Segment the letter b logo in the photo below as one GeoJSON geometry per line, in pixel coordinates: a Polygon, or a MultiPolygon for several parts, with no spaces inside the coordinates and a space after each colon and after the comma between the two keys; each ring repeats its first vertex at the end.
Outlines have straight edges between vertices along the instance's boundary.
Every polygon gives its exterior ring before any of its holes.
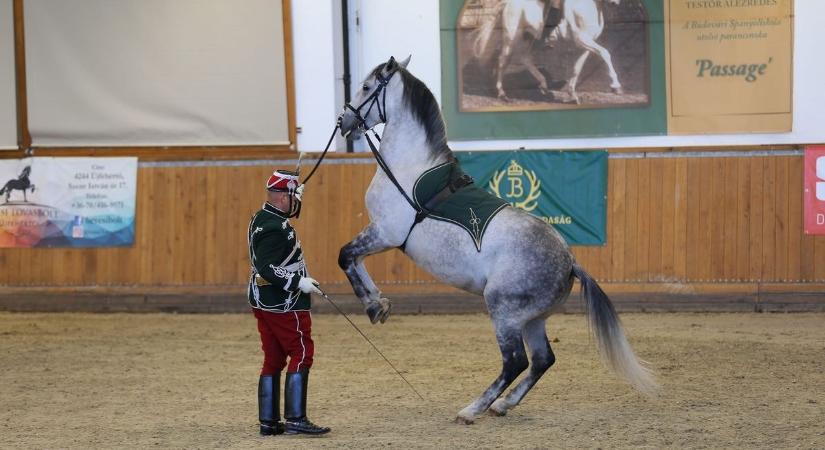
{"type": "MultiPolygon", "coordinates": [[[[524,193],[523,184],[521,178],[512,177],[508,177],[510,181],[511,185],[510,191],[507,195],[507,197],[512,198],[517,198],[521,197],[524,193]]],[[[820,176],[821,179],[825,180],[825,156],[819,159],[821,159],[823,163],[822,165],[823,169],[823,176],[820,176]]],[[[823,185],[822,192],[823,190],[823,196],[825,196],[825,182],[821,183],[818,183],[823,185]]],[[[819,171],[816,172],[819,174],[819,171]]],[[[825,200],[825,197],[822,198],[825,200]]],[[[817,190],[819,191],[819,187],[817,190]]]]}

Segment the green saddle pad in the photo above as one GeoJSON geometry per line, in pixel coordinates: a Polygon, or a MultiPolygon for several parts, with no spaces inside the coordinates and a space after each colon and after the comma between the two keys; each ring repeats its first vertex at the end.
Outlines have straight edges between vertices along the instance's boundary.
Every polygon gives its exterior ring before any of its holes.
{"type": "Polygon", "coordinates": [[[429,208],[426,205],[452,182],[460,178],[464,173],[457,162],[448,162],[430,169],[423,173],[416,181],[413,188],[413,199],[418,206],[427,213],[427,217],[455,224],[461,227],[469,233],[473,240],[478,251],[480,251],[483,236],[490,221],[498,212],[509,204],[473,183],[459,188],[429,208]]]}

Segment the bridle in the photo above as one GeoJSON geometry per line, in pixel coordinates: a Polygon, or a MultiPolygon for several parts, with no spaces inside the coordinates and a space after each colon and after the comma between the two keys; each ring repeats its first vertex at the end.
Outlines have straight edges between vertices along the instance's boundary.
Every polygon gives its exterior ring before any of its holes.
{"type": "MultiPolygon", "coordinates": [[[[367,128],[365,116],[369,116],[373,107],[376,107],[380,120],[376,125],[387,122],[386,111],[386,87],[391,79],[398,70],[397,68],[389,72],[388,76],[384,77],[379,69],[375,76],[378,85],[374,91],[356,108],[349,103],[345,104],[344,109],[352,111],[358,123],[357,127],[362,128],[364,132],[371,131],[374,127],[367,128]],[[364,116],[361,115],[361,110],[368,105],[364,116]]],[[[338,117],[339,127],[343,114],[338,117]]],[[[395,60],[392,58],[385,66],[389,65],[395,60]]],[[[373,131],[378,140],[377,134],[373,131]]]]}
{"type": "MultiPolygon", "coordinates": [[[[381,156],[370,139],[367,133],[371,131],[376,139],[380,142],[381,140],[374,128],[379,124],[387,122],[386,111],[386,87],[390,80],[399,69],[396,63],[395,68],[386,77],[382,75],[381,70],[378,70],[375,76],[378,83],[377,87],[357,108],[348,103],[344,105],[344,111],[337,117],[336,126],[332,132],[325,148],[309,175],[304,179],[302,183],[306,183],[315,172],[328,151],[337,131],[341,128],[344,112],[348,110],[352,111],[357,121],[357,127],[362,129],[369,145],[379,164],[405,196],[410,204],[414,205],[400,187],[381,156]],[[367,128],[365,117],[368,117],[373,107],[376,107],[380,120],[373,127],[367,128]],[[367,107],[363,117],[361,111],[366,105],[367,107]]],[[[391,66],[395,61],[394,56],[383,67],[391,66]]]]}

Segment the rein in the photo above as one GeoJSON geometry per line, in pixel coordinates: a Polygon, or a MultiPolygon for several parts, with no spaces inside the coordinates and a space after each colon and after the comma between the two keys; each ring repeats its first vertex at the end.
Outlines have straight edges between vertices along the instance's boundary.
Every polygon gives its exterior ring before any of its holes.
{"type": "MultiPolygon", "coordinates": [[[[336,126],[333,130],[327,144],[325,148],[309,175],[305,178],[301,184],[305,184],[313,175],[321,163],[328,151],[337,131],[340,129],[341,123],[341,117],[338,118],[336,126]]],[[[300,165],[300,159],[299,161],[299,167],[300,165]]]]}

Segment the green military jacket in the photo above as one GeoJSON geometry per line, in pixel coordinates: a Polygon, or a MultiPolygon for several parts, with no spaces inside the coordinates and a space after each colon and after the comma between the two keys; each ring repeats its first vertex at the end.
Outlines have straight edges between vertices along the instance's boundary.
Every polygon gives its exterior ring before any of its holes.
{"type": "Polygon", "coordinates": [[[248,231],[248,240],[251,274],[248,290],[248,299],[251,307],[273,312],[305,311],[311,308],[310,295],[301,292],[298,288],[299,279],[308,275],[301,247],[294,229],[283,214],[269,203],[265,203],[262,209],[252,217],[248,231]]]}

